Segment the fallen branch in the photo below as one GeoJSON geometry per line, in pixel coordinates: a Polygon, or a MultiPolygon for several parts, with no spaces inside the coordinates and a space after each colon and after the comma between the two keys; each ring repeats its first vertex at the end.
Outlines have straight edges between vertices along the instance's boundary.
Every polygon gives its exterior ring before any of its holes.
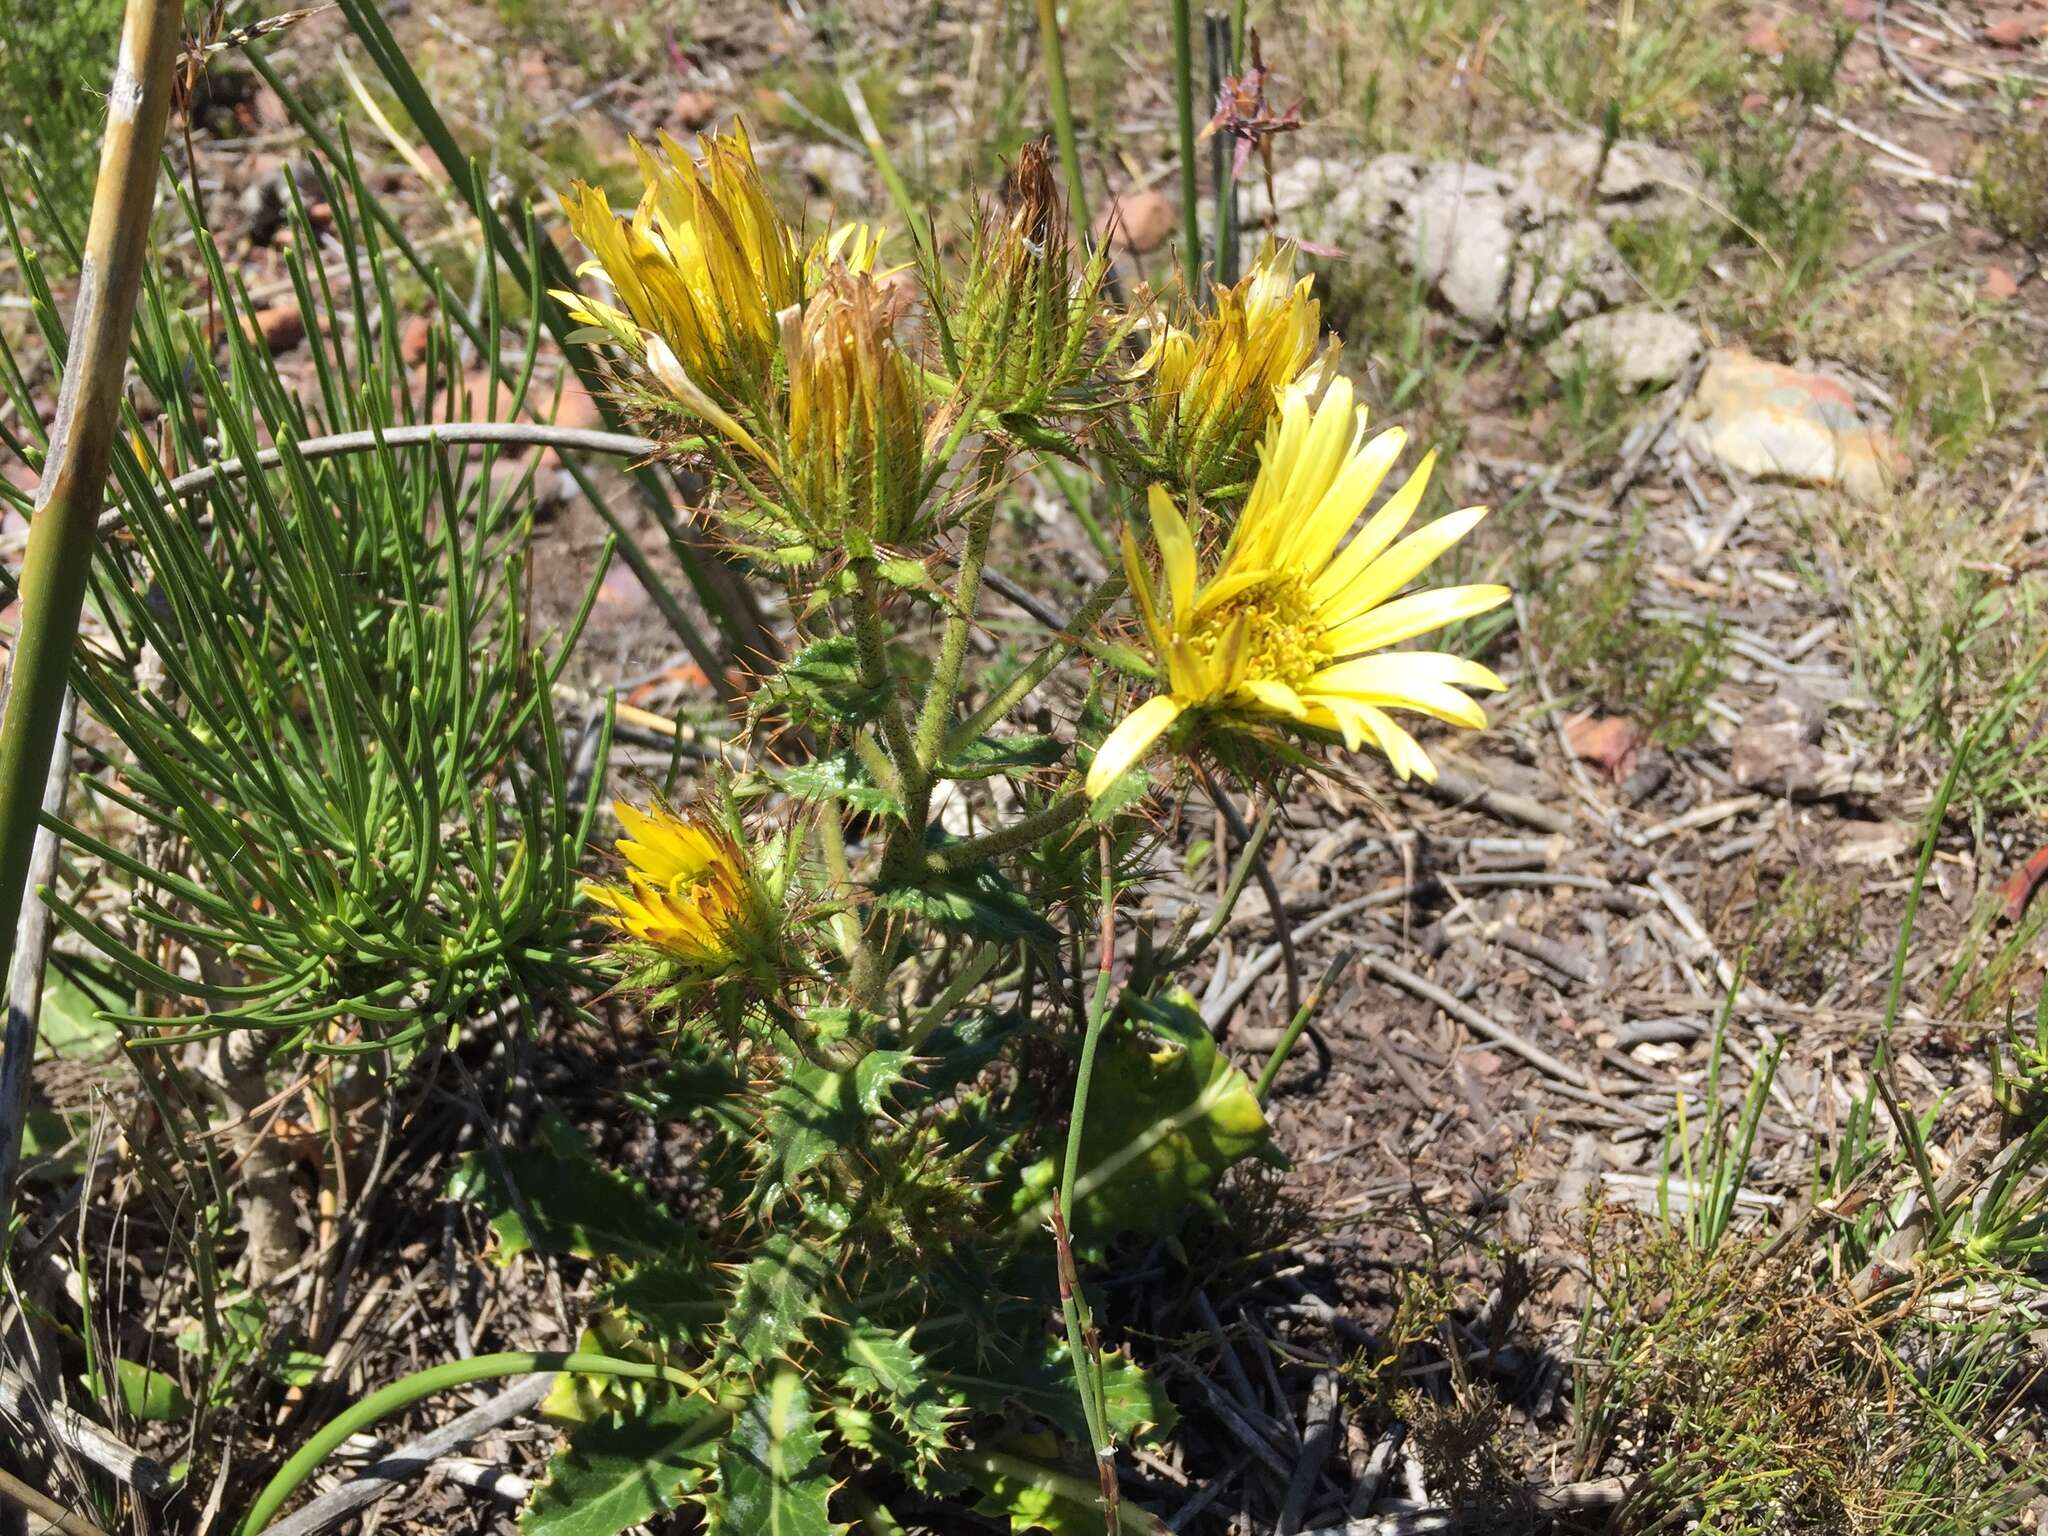
{"type": "Polygon", "coordinates": [[[1594,1091],[1594,1085],[1588,1074],[1555,1057],[1475,1009],[1441,987],[1379,955],[1367,951],[1361,961],[1374,975],[1432,1004],[1464,1024],[1476,1034],[1523,1058],[1551,1077],[1581,1089],[1594,1091]]]}
{"type": "Polygon", "coordinates": [[[45,1402],[24,1378],[0,1366],[0,1413],[22,1424],[40,1429],[59,1445],[149,1498],[163,1498],[172,1491],[172,1480],[163,1464],[132,1449],[95,1424],[62,1403],[45,1402]]]}
{"type": "MultiPolygon", "coordinates": [[[[439,1428],[395,1450],[345,1484],[313,1500],[288,1517],[266,1527],[265,1536],[315,1536],[357,1511],[435,1469],[435,1463],[474,1439],[533,1409],[546,1397],[555,1379],[553,1372],[528,1377],[439,1428]]],[[[487,1492],[510,1492],[504,1481],[491,1487],[486,1477],[468,1470],[475,1464],[450,1464],[440,1469],[457,1481],[487,1492]]],[[[495,1473],[496,1469],[483,1468],[481,1474],[495,1473]]]]}

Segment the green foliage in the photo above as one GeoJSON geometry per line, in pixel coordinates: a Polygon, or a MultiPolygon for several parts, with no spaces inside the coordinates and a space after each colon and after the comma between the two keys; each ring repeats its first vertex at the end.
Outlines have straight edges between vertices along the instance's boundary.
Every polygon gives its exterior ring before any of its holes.
{"type": "Polygon", "coordinates": [[[730,1416],[709,1404],[672,1395],[660,1396],[643,1408],[610,1416],[579,1428],[550,1461],[548,1473],[520,1517],[523,1536],[611,1536],[671,1509],[704,1484],[717,1462],[716,1440],[729,1430],[730,1416]]]}
{"type": "Polygon", "coordinates": [[[1992,136],[1971,190],[1975,206],[1999,233],[2032,251],[2048,246],[2048,186],[2039,172],[2048,149],[2048,126],[2010,120],[1992,136]]]}
{"type": "Polygon", "coordinates": [[[0,145],[38,173],[39,196],[28,211],[32,225],[47,232],[58,222],[81,228],[97,164],[97,149],[123,8],[121,0],[0,0],[0,145]]]}

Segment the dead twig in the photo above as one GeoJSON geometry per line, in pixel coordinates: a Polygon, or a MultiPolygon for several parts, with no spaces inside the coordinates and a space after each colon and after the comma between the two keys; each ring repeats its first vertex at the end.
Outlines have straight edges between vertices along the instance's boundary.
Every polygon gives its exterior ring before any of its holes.
{"type": "Polygon", "coordinates": [[[53,1441],[145,1496],[156,1500],[170,1495],[173,1485],[167,1469],[159,1462],[136,1451],[62,1403],[43,1401],[26,1379],[0,1365],[0,1414],[46,1433],[53,1441]]]}
{"type": "Polygon", "coordinates": [[[432,1471],[441,1471],[452,1480],[481,1491],[504,1494],[506,1483],[491,1480],[499,1470],[470,1463],[435,1465],[452,1452],[536,1407],[547,1395],[555,1379],[553,1373],[530,1376],[439,1428],[393,1451],[338,1488],[314,1500],[286,1518],[267,1528],[266,1536],[316,1536],[356,1512],[432,1471]]]}

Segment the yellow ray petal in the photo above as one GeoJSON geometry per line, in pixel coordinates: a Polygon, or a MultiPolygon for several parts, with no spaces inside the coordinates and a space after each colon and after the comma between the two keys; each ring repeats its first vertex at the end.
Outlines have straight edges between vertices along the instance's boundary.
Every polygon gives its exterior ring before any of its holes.
{"type": "Polygon", "coordinates": [[[1432,449],[1404,482],[1314,581],[1311,595],[1326,611],[1326,619],[1331,622],[1351,614],[1331,614],[1332,599],[1343,592],[1359,574],[1399,536],[1413,516],[1426,489],[1437,456],[1432,449]]]}
{"type": "Polygon", "coordinates": [[[1299,694],[1285,683],[1273,679],[1247,678],[1243,685],[1244,689],[1271,711],[1289,716],[1297,720],[1307,720],[1308,711],[1299,694]]]}
{"type": "Polygon", "coordinates": [[[1415,592],[1370,610],[1328,632],[1324,640],[1333,656],[1347,657],[1381,649],[1497,607],[1509,599],[1511,590],[1504,585],[1476,584],[1415,592]]]}
{"type": "Polygon", "coordinates": [[[1168,586],[1171,620],[1176,628],[1185,626],[1193,610],[1196,578],[1196,551],[1194,541],[1184,518],[1163,486],[1156,483],[1149,488],[1148,509],[1168,586]]]}
{"type": "Polygon", "coordinates": [[[1127,579],[1149,640],[1157,657],[1164,662],[1171,648],[1170,636],[1160,621],[1150,580],[1130,526],[1126,523],[1122,530],[1121,544],[1127,579]]]}
{"type": "Polygon", "coordinates": [[[1487,508],[1475,507],[1446,515],[1405,538],[1365,568],[1349,585],[1320,604],[1329,622],[1338,624],[1362,614],[1395,594],[1467,534],[1486,516],[1487,508]]]}
{"type": "Polygon", "coordinates": [[[1287,564],[1306,573],[1318,573],[1327,564],[1340,541],[1366,507],[1405,447],[1406,432],[1396,427],[1376,436],[1343,463],[1325,492],[1299,524],[1282,558],[1287,564]]]}
{"type": "Polygon", "coordinates": [[[1085,788],[1091,799],[1097,798],[1147,753],[1159,737],[1183,712],[1182,704],[1170,695],[1158,695],[1149,699],[1124,719],[1098,749],[1087,776],[1085,788]]]}
{"type": "Polygon", "coordinates": [[[1462,687],[1501,691],[1506,685],[1485,665],[1444,652],[1396,652],[1354,658],[1327,666],[1316,672],[1313,686],[1319,691],[1357,694],[1396,691],[1412,684],[1462,687]]]}

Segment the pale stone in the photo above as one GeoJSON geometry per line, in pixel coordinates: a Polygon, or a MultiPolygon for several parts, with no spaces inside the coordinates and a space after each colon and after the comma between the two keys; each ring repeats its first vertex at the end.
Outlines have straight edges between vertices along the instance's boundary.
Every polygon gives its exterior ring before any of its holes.
{"type": "Polygon", "coordinates": [[[1703,342],[1696,326],[1688,320],[1653,307],[1635,307],[1590,316],[1569,327],[1544,352],[1545,365],[1560,379],[1581,363],[1610,374],[1622,389],[1635,389],[1672,383],[1700,354],[1703,342]]]}
{"type": "Polygon", "coordinates": [[[1864,503],[1881,502],[1909,467],[1886,429],[1863,421],[1851,391],[1836,379],[1763,361],[1740,349],[1714,350],[1680,426],[1682,440],[1695,455],[1710,458],[1744,475],[1840,488],[1864,503]]]}

